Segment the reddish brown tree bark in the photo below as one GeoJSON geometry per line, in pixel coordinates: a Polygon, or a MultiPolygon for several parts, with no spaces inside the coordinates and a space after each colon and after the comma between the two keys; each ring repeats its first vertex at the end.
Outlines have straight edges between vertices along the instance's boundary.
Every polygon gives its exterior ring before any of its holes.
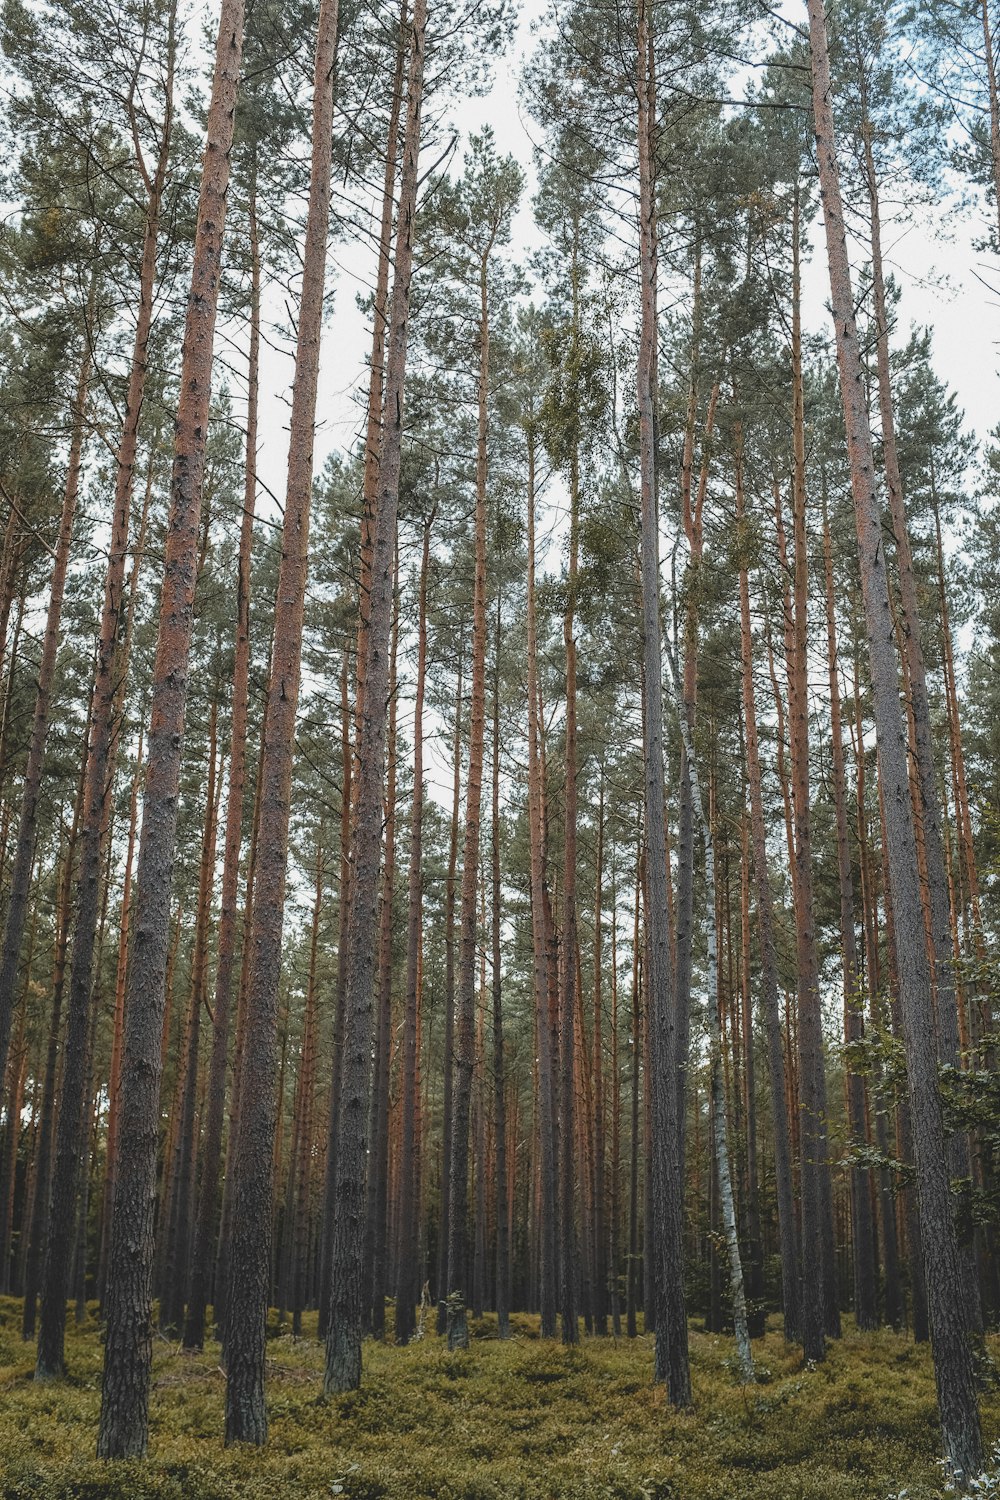
{"type": "Polygon", "coordinates": [[[234,1165],[235,1186],[233,1228],[228,1264],[226,1442],[264,1443],[268,1432],[264,1393],[265,1328],[269,1297],[270,1234],[275,1132],[279,1103],[275,1093],[278,1011],[291,787],[307,575],[317,396],[330,210],[334,87],[338,32],[338,0],[322,0],[318,16],[314,64],[310,182],[299,311],[287,478],[270,675],[259,780],[261,792],[253,909],[247,942],[250,949],[246,1037],[243,1051],[239,1127],[234,1165]]]}

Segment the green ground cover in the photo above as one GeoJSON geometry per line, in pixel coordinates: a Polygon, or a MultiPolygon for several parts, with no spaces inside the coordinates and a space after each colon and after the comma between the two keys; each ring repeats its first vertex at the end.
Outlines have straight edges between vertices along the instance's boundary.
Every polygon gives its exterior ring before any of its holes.
{"type": "MultiPolygon", "coordinates": [[[[477,1326],[470,1351],[452,1354],[432,1335],[404,1349],[368,1342],[362,1391],[327,1401],[321,1398],[322,1352],[314,1339],[279,1334],[270,1341],[269,1399],[272,1438],[265,1450],[225,1450],[221,1442],[224,1384],[216,1345],[193,1358],[163,1340],[156,1347],[148,1461],[102,1465],[94,1456],[99,1400],[101,1350],[96,1323],[70,1330],[68,1381],[40,1386],[32,1382],[33,1350],[19,1341],[20,1304],[0,1299],[0,1495],[3,1500],[288,1500],[341,1495],[347,1500],[864,1500],[887,1500],[905,1490],[908,1500],[927,1500],[943,1494],[930,1355],[898,1334],[845,1335],[822,1366],[808,1369],[776,1330],[754,1346],[762,1380],[752,1390],[739,1386],[729,1339],[691,1332],[695,1412],[677,1415],[651,1382],[652,1340],[586,1340],[578,1351],[539,1342],[535,1320],[515,1317],[513,1339],[497,1342],[488,1321],[477,1326]]],[[[981,1401],[987,1444],[1000,1438],[1000,1394],[989,1388],[981,1401]]]]}

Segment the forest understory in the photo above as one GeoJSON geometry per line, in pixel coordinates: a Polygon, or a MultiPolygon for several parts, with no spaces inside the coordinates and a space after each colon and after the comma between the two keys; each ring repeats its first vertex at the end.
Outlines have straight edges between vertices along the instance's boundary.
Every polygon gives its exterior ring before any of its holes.
{"type": "MultiPolygon", "coordinates": [[[[267,1449],[223,1448],[220,1438],[225,1383],[216,1342],[193,1354],[161,1337],[154,1347],[149,1457],[107,1465],[92,1456],[99,1404],[101,1349],[94,1305],[85,1324],[69,1328],[66,1383],[35,1384],[33,1352],[19,1338],[20,1303],[0,1298],[0,1467],[2,1500],[267,1500],[342,1495],[348,1500],[878,1500],[935,1500],[950,1493],[942,1476],[932,1365],[928,1348],[890,1330],[861,1335],[849,1323],[822,1365],[808,1365],[772,1317],[765,1337],[754,1342],[758,1383],[741,1384],[729,1335],[707,1335],[693,1321],[690,1340],[694,1412],[678,1413],[651,1381],[653,1338],[592,1338],[570,1348],[539,1340],[537,1317],[514,1314],[510,1340],[499,1341],[492,1316],[472,1323],[470,1349],[453,1351],[432,1330],[403,1349],[373,1339],[364,1342],[364,1386],[340,1397],[322,1397],[323,1350],[310,1317],[299,1340],[270,1320],[267,1358],[272,1425],[267,1449]]],[[[980,1400],[986,1447],[1000,1439],[1000,1392],[992,1386],[980,1400]]],[[[1000,1336],[988,1337],[988,1353],[1000,1356],[1000,1336]]]]}

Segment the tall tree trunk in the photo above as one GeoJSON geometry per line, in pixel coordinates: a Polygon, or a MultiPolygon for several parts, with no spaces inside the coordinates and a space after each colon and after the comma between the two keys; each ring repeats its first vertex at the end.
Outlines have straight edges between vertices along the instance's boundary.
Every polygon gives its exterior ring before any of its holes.
{"type": "Polygon", "coordinates": [[[405,1007],[402,1064],[402,1122],[400,1156],[400,1198],[398,1219],[395,1336],[397,1344],[407,1344],[415,1330],[415,1305],[419,1296],[420,1272],[416,1251],[418,1236],[417,1211],[420,1165],[417,1130],[418,1088],[418,1056],[421,1013],[420,977],[420,943],[422,916],[422,824],[424,799],[423,776],[423,718],[427,654],[427,601],[432,513],[424,522],[418,610],[418,653],[414,723],[413,766],[413,794],[410,829],[405,1007]]]}
{"type": "Polygon", "coordinates": [[[329,1322],[331,1290],[329,1271],[333,1218],[335,1207],[336,1172],[345,1016],[347,960],[347,939],[350,905],[350,848],[353,796],[353,777],[348,655],[346,650],[342,662],[340,686],[341,731],[341,771],[340,865],[338,895],[338,929],[336,989],[334,1005],[333,1048],[320,1247],[320,1286],[317,1337],[325,1340],[329,1322]]]}
{"type": "MultiPolygon", "coordinates": [[[[681,465],[681,515],[689,550],[684,581],[683,640],[683,665],[685,710],[692,735],[695,729],[697,706],[700,566],[703,552],[702,494],[694,495],[693,482],[698,405],[702,319],[702,258],[700,237],[696,233],[691,298],[691,366],[681,465]]],[[[690,776],[682,743],[677,812],[677,866],[674,933],[674,984],[678,1034],[677,1082],[680,1172],[683,1176],[686,1111],[684,1104],[689,1049],[694,920],[694,815],[690,776]]],[[[654,409],[654,487],[656,482],[656,434],[654,409]]],[[[653,378],[655,383],[656,359],[653,355],[653,378]]]]}
{"type": "MultiPolygon", "coordinates": [[[[930,1336],[928,1300],[923,1268],[922,1235],[918,1196],[914,1182],[897,1185],[894,1207],[898,1210],[905,1237],[906,1250],[908,1254],[913,1336],[916,1343],[926,1343],[930,1336]]],[[[884,789],[880,783],[879,796],[882,836],[883,885],[885,902],[886,965],[888,997],[888,1016],[883,1015],[883,1027],[897,1039],[902,1037],[903,1019],[900,995],[900,970],[886,823],[884,789]]],[[[914,1167],[913,1132],[909,1097],[897,1093],[896,1104],[895,1157],[910,1169],[914,1167]]]]}
{"type": "Polygon", "coordinates": [[[313,1123],[316,1069],[317,1031],[317,963],[325,870],[324,863],[323,828],[321,823],[316,842],[316,880],[310,936],[309,965],[303,1032],[298,1130],[298,1148],[293,1192],[292,1259],[292,1278],[291,1297],[293,1338],[301,1337],[302,1316],[307,1296],[311,1208],[312,1202],[313,1123]]]}
{"type": "MultiPolygon", "coordinates": [[[[359,755],[366,686],[374,518],[378,495],[379,459],[382,429],[386,339],[389,311],[389,285],[399,145],[399,126],[406,52],[408,0],[402,0],[397,35],[396,58],[386,143],[379,244],[374,300],[363,480],[356,664],[355,749],[359,755]]],[[[347,972],[347,937],[349,920],[351,876],[350,849],[358,777],[353,765],[350,734],[345,730],[342,783],[341,869],[337,980],[333,1043],[334,1057],[331,1085],[320,1258],[321,1272],[318,1336],[324,1340],[328,1330],[331,1292],[329,1273],[335,1202],[347,972]]],[[[347,664],[344,660],[345,695],[347,664]]]]}
{"type": "Polygon", "coordinates": [[[739,997],[742,1016],[742,1029],[746,1133],[746,1204],[749,1245],[749,1270],[747,1278],[748,1316],[751,1338],[761,1337],[766,1333],[767,1312],[764,1283],[764,1250],[761,1220],[760,1174],[758,1148],[755,1031],[751,993],[750,820],[746,811],[746,788],[744,784],[742,796],[740,879],[740,984],[739,997]]]}
{"type": "Polygon", "coordinates": [[[486,574],[486,509],[488,413],[487,409],[490,362],[490,337],[487,290],[488,249],[482,256],[479,271],[479,348],[474,577],[469,756],[460,912],[460,937],[451,1157],[447,1292],[448,1307],[447,1330],[449,1349],[468,1346],[467,1303],[470,1294],[467,1231],[470,1116],[474,1058],[474,1025],[477,937],[477,890],[480,850],[482,783],[485,730],[486,574]]]}
{"type": "MultiPolygon", "coordinates": [[[[779,1001],[773,906],[768,861],[754,679],[753,647],[748,570],[740,565],[742,688],[757,912],[758,942],[761,970],[761,994],[766,1034],[771,1107],[785,1338],[798,1338],[800,1326],[800,1276],[798,1239],[787,1110],[787,1086],[779,1001]]],[[[742,454],[740,449],[736,475],[737,526],[746,528],[742,454]]]]}
{"type": "MultiPolygon", "coordinates": [[[[608,1276],[608,1248],[606,1214],[606,1161],[603,1032],[603,908],[605,801],[604,767],[602,763],[599,789],[594,919],[594,1008],[592,1053],[594,1144],[593,1213],[594,1276],[594,1327],[597,1335],[607,1335],[608,1276]]],[[[616,977],[612,972],[612,1005],[614,1013],[616,977]]],[[[616,915],[612,906],[612,930],[616,915]]],[[[612,960],[615,947],[612,934],[612,960]]]]}
{"type": "Polygon", "coordinates": [[[613,1337],[621,1337],[621,1270],[620,1261],[621,1207],[621,1073],[619,1027],[619,998],[617,956],[617,851],[613,848],[612,860],[611,943],[611,1006],[610,1029],[611,1079],[611,1130],[608,1250],[609,1283],[608,1287],[613,1337]]]}
{"type": "Polygon", "coordinates": [[[186,1349],[197,1349],[203,1346],[212,1270],[224,1121],[230,1021],[238,922],[237,905],[247,771],[247,744],[249,695],[251,562],[257,483],[257,466],[261,288],[261,260],[256,208],[256,187],[252,183],[248,216],[251,257],[251,291],[244,491],[236,585],[236,630],[230,717],[229,771],[211,1049],[207,1090],[207,1108],[201,1154],[201,1169],[183,1341],[186,1349]]]}
{"type": "Polygon", "coordinates": [[[412,26],[394,277],[386,371],[385,415],[379,461],[379,490],[374,539],[365,705],[361,726],[354,859],[354,875],[348,931],[344,1053],[332,1239],[330,1320],[327,1334],[324,1388],[327,1393],[357,1388],[361,1378],[361,1292],[375,952],[371,937],[376,925],[381,860],[386,718],[389,690],[389,659],[401,454],[403,404],[422,106],[426,0],[416,0],[412,26]]]}
{"type": "Polygon", "coordinates": [[[943,1444],[948,1461],[967,1479],[982,1469],[982,1447],[951,1203],[949,1174],[937,1074],[937,1052],[930,973],[925,946],[908,771],[906,738],[900,705],[889,590],[875,482],[874,455],[863,368],[857,332],[835,138],[825,13],[821,0],[808,0],[812,66],[813,106],[837,348],[857,530],[881,778],[885,809],[901,996],[926,1279],[943,1444]]]}
{"type": "Polygon", "coordinates": [[[542,1338],[554,1338],[556,1322],[556,1214],[544,1211],[545,1205],[554,1205],[556,1190],[555,1111],[550,1029],[548,1024],[549,956],[546,915],[544,785],[541,752],[538,688],[538,654],[535,574],[535,488],[537,435],[533,417],[526,427],[528,466],[527,522],[527,600],[526,604],[527,662],[529,845],[534,1007],[538,1057],[538,1124],[542,1212],[539,1228],[539,1300],[542,1338]]]}
{"type": "MultiPolygon", "coordinates": [[[[214,1307],[216,1327],[224,1366],[226,1351],[226,1311],[228,1306],[229,1263],[235,1196],[235,1159],[238,1142],[243,1058],[247,1025],[247,1005],[251,948],[248,941],[253,907],[258,836],[261,818],[262,782],[259,773],[267,724],[265,687],[265,711],[261,716],[260,732],[243,909],[243,942],[238,986],[229,1108],[229,1127],[226,1151],[220,1224],[216,1255],[214,1307]]],[[[273,647],[273,614],[268,659],[264,682],[269,684],[273,647]]]]}
{"type": "Polygon", "coordinates": [[[637,1337],[637,1312],[639,1265],[638,1194],[640,1114],[639,1085],[641,1036],[642,1030],[640,980],[641,968],[639,924],[642,886],[642,842],[636,851],[636,885],[634,902],[631,1023],[632,1033],[631,1060],[631,1122],[628,1239],[626,1290],[626,1317],[627,1337],[637,1337]]]}
{"type": "Polygon", "coordinates": [[[229,170],[242,51],[244,0],[222,0],[182,356],[169,516],[153,682],[146,785],[136,885],[135,939],[129,977],[121,1090],[120,1133],[131,1145],[119,1159],[110,1248],[105,1350],[98,1454],[105,1458],[141,1456],[146,1450],[152,1341],[150,1305],[161,1067],[161,1033],[165,996],[171,882],[176,840],[177,811],[214,343],[229,170]]]}
{"type": "Polygon", "coordinates": [[[672,1405],[683,1410],[692,1404],[683,1278],[682,1187],[678,1157],[678,1103],[675,1082],[678,1020],[673,1006],[667,876],[658,533],[654,479],[653,380],[657,341],[656,310],[656,237],[654,180],[655,67],[647,0],[639,0],[637,64],[641,326],[637,387],[640,447],[641,561],[645,705],[643,731],[648,950],[650,962],[648,992],[654,1069],[653,1104],[656,1122],[654,1164],[658,1290],[655,1378],[665,1383],[672,1405]]]}
{"type": "Polygon", "coordinates": [[[807,1359],[819,1360],[825,1356],[825,1334],[839,1335],[830,1172],[828,1159],[826,1082],[813,891],[809,751],[806,489],[805,431],[799,261],[800,249],[800,196],[797,188],[794,201],[792,233],[793,272],[792,276],[793,502],[793,538],[794,550],[792,619],[788,623],[790,748],[795,856],[792,871],[795,893],[800,1115],[803,1292],[801,1314],[803,1349],[807,1359]]]}
{"type": "Polygon", "coordinates": [[[143,742],[144,724],[140,723],[130,799],[129,825],[123,881],[116,972],[112,1043],[108,1087],[108,1112],[105,1148],[105,1171],[98,1281],[98,1297],[103,1307],[105,1295],[113,1199],[117,1168],[120,1080],[124,1033],[124,1012],[130,927],[132,877],[138,817],[138,798],[143,762],[143,742]]]}
{"type": "MultiPolygon", "coordinates": [[[[385,818],[385,845],[379,927],[378,1005],[377,1009],[370,1132],[371,1148],[367,1186],[365,1307],[371,1332],[378,1338],[384,1333],[385,1315],[389,1141],[390,1081],[392,1042],[392,968],[393,900],[395,877],[395,822],[397,747],[397,658],[399,627],[398,601],[394,613],[390,649],[387,775],[385,818]]],[[[398,545],[394,567],[394,595],[398,598],[398,545]]]]}
{"type": "Polygon", "coordinates": [[[234,1165],[234,1218],[228,1267],[226,1442],[264,1443],[268,1432],[264,1392],[266,1315],[268,1310],[273,1157],[278,1101],[275,1096],[279,991],[295,724],[300,681],[317,398],[331,192],[333,100],[338,31],[338,0],[322,0],[318,17],[314,69],[310,188],[303,261],[287,478],[271,665],[260,770],[261,807],[256,856],[254,901],[249,934],[250,962],[238,1137],[234,1165]]]}
{"type": "MultiPolygon", "coordinates": [[[[473,1320],[481,1320],[485,1310],[487,1290],[488,1183],[485,1054],[487,944],[482,941],[479,945],[479,978],[475,1018],[474,1064],[472,1104],[472,1169],[475,1197],[473,1212],[473,1232],[472,1295],[471,1306],[473,1320]]],[[[479,933],[486,934],[486,887],[485,870],[481,870],[479,882],[480,901],[479,933]]]]}
{"type": "Polygon", "coordinates": [[[160,1329],[172,1337],[182,1328],[191,1241],[191,1222],[195,1187],[196,1121],[200,1051],[201,1013],[207,997],[208,948],[216,849],[217,809],[216,792],[217,704],[214,700],[211,707],[206,808],[194,937],[190,1002],[182,1054],[178,1064],[180,1076],[178,1130],[175,1148],[176,1174],[172,1197],[172,1214],[166,1228],[165,1273],[160,1305],[160,1329]]]}
{"type": "Polygon", "coordinates": [[[492,1053],[494,1110],[496,1225],[495,1303],[499,1338],[506,1339],[510,1332],[511,1275],[508,1194],[507,1122],[505,1090],[506,1078],[504,1052],[501,955],[502,907],[501,902],[500,797],[500,659],[502,591],[498,589],[495,616],[492,739],[491,872],[492,1053]]]}
{"type": "MultiPolygon", "coordinates": [[[[727,1134],[726,1101],[723,1073],[723,1040],[719,1013],[718,950],[716,922],[711,916],[707,923],[706,1007],[710,1053],[710,1100],[715,1168],[717,1173],[721,1216],[726,1241],[735,1338],[742,1379],[751,1384],[755,1378],[748,1326],[743,1273],[738,1237],[727,1134]]],[[[702,798],[697,764],[687,719],[681,680],[674,674],[677,713],[685,748],[694,808],[701,826],[704,848],[706,889],[711,907],[716,903],[715,853],[711,823],[702,798]]]]}
{"type": "Polygon", "coordinates": [[[576,891],[577,842],[577,775],[576,643],[574,634],[579,542],[579,455],[574,450],[570,470],[570,518],[569,563],[564,628],[566,698],[564,756],[565,793],[564,798],[563,921],[562,929],[563,961],[561,996],[560,1077],[561,1135],[560,1200],[562,1308],[562,1343],[571,1345],[579,1342],[576,1288],[578,1273],[578,1254],[576,1208],[576,1172],[577,1150],[574,1096],[576,1081],[575,1026],[577,979],[577,914],[576,891]]]}
{"type": "MultiPolygon", "coordinates": [[[[831,721],[832,761],[844,984],[844,1019],[845,1041],[849,1046],[863,1040],[864,1029],[854,917],[854,896],[848,824],[837,648],[832,546],[824,499],[824,521],[823,532],[831,721]]],[[[870,1174],[862,1166],[853,1166],[850,1178],[855,1320],[859,1328],[872,1331],[878,1323],[870,1174]]],[[[864,1077],[848,1060],[846,1082],[849,1124],[854,1147],[863,1149],[868,1143],[864,1077]]]]}
{"type": "Polygon", "coordinates": [[[448,863],[445,893],[445,1023],[443,1061],[442,1164],[437,1256],[438,1334],[444,1334],[447,1322],[446,1289],[450,1215],[450,1192],[452,1131],[455,998],[455,942],[454,938],[459,824],[461,792],[464,642],[464,629],[460,634],[457,680],[453,756],[453,780],[448,863]]]}
{"type": "MultiPolygon", "coordinates": [[[[870,1015],[874,1028],[884,1027],[880,994],[880,967],[876,932],[877,898],[870,854],[867,824],[865,763],[860,681],[860,660],[855,642],[853,687],[856,715],[854,738],[856,766],[857,829],[862,912],[865,918],[865,944],[867,983],[870,996],[870,1015]]],[[[882,1257],[885,1279],[884,1311],[886,1322],[896,1330],[903,1324],[902,1282],[899,1264],[895,1194],[890,1169],[884,1166],[879,1173],[879,1200],[882,1229],[882,1257]]],[[[874,1115],[876,1146],[885,1160],[891,1156],[889,1136],[889,1100],[880,1069],[874,1084],[874,1115]]]]}

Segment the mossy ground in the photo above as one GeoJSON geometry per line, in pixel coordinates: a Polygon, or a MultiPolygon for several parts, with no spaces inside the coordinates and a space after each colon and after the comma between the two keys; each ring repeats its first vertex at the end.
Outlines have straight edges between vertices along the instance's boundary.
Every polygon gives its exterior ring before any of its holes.
{"type": "MultiPolygon", "coordinates": [[[[69,1332],[69,1380],[45,1386],[32,1382],[33,1351],[19,1339],[20,1304],[0,1299],[0,1497],[12,1500],[282,1500],[339,1495],[348,1500],[662,1500],[883,1500],[905,1487],[912,1500],[941,1494],[934,1387],[929,1354],[898,1335],[844,1335],[823,1366],[807,1369],[776,1330],[755,1346],[762,1382],[749,1390],[737,1383],[730,1340],[691,1332],[695,1413],[676,1414],[652,1382],[652,1340],[586,1340],[578,1351],[539,1342],[535,1320],[516,1317],[514,1338],[501,1344],[484,1322],[468,1351],[452,1355],[434,1335],[404,1349],[368,1342],[362,1391],[324,1402],[320,1397],[321,1350],[313,1338],[274,1337],[269,1344],[270,1443],[263,1451],[222,1448],[223,1378],[215,1345],[195,1358],[162,1341],[156,1347],[148,1461],[102,1465],[95,1457],[101,1353],[96,1323],[69,1332]]],[[[984,1434],[991,1444],[1000,1434],[1000,1396],[991,1390],[983,1395],[984,1434]]]]}

